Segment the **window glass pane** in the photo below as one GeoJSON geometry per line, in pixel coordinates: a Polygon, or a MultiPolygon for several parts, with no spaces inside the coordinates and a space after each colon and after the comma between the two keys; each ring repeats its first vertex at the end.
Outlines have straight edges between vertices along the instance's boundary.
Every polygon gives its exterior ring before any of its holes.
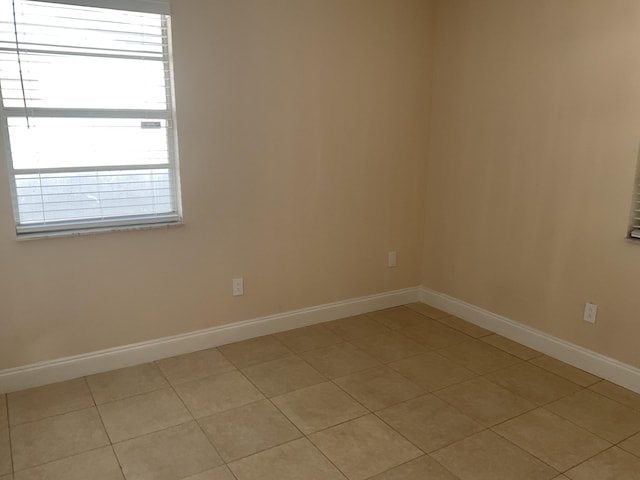
{"type": "Polygon", "coordinates": [[[167,43],[161,15],[148,14],[35,2],[16,2],[16,26],[12,25],[13,13],[9,7],[12,2],[2,1],[3,9],[0,24],[0,68],[4,106],[9,107],[24,107],[24,102],[20,74],[21,67],[27,107],[159,109],[166,109],[167,74],[163,57],[167,43]],[[20,63],[16,51],[16,30],[20,53],[20,63]]]}
{"type": "Polygon", "coordinates": [[[20,224],[97,219],[105,219],[122,216],[163,214],[175,211],[173,203],[173,192],[169,169],[162,169],[105,171],[45,174],[16,175],[16,185],[20,224]]]}
{"type": "Polygon", "coordinates": [[[167,121],[150,119],[127,119],[63,118],[29,118],[29,129],[25,118],[17,117],[9,117],[8,122],[10,144],[14,169],[65,168],[81,167],[165,164],[169,163],[167,139],[167,121]]]}
{"type": "MultiPolygon", "coordinates": [[[[27,107],[70,108],[166,110],[167,106],[166,101],[166,80],[163,60],[135,60],[129,59],[41,54],[21,52],[21,66],[27,107]]],[[[19,69],[16,53],[0,53],[0,79],[2,83],[3,101],[4,106],[22,108],[24,101],[19,69]]]]}

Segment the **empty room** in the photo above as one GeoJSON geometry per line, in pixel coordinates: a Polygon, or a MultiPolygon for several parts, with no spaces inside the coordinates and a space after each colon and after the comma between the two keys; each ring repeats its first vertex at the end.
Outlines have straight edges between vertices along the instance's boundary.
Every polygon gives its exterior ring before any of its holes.
{"type": "Polygon", "coordinates": [[[640,480],[640,168],[640,2],[636,0],[0,0],[0,480],[640,480]]]}

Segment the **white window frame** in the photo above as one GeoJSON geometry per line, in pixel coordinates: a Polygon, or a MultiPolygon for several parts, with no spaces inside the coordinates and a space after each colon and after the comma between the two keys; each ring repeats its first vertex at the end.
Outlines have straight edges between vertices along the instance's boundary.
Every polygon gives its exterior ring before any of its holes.
{"type": "Polygon", "coordinates": [[[22,239],[74,235],[107,231],[162,227],[182,224],[182,212],[178,154],[178,142],[175,124],[175,98],[173,80],[173,67],[171,47],[170,5],[164,1],[148,0],[33,0],[86,7],[106,8],[156,14],[162,15],[163,28],[167,36],[167,46],[163,50],[163,62],[168,73],[168,85],[166,89],[167,110],[127,109],[111,109],[4,107],[2,101],[2,92],[0,89],[0,126],[6,151],[17,238],[22,239]],[[37,169],[14,169],[11,150],[8,121],[9,118],[61,118],[132,119],[139,118],[163,120],[167,122],[167,143],[168,163],[80,167],[43,168],[37,169]],[[55,221],[31,224],[21,224],[19,218],[16,184],[16,176],[24,174],[100,172],[168,169],[174,193],[172,211],[165,214],[148,214],[84,219],[68,221],[55,221]]]}

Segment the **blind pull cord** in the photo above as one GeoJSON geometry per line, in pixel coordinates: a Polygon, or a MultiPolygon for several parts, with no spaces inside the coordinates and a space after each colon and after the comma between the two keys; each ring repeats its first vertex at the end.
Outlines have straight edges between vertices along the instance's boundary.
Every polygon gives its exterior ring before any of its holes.
{"type": "Polygon", "coordinates": [[[25,92],[23,75],[18,37],[17,26],[16,13],[15,0],[12,0],[13,25],[14,29],[15,42],[19,73],[21,90],[25,112],[25,116],[27,127],[30,130],[30,124],[27,107],[26,94],[25,92]]]}

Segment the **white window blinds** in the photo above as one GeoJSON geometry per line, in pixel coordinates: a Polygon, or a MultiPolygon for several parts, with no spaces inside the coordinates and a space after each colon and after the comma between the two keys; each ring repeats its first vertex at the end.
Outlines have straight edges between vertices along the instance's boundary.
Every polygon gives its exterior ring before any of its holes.
{"type": "Polygon", "coordinates": [[[2,124],[8,149],[17,230],[18,234],[180,221],[179,190],[171,79],[168,11],[166,4],[141,0],[126,1],[112,0],[63,0],[56,2],[17,0],[0,0],[0,81],[2,124]]]}
{"type": "Polygon", "coordinates": [[[638,168],[638,172],[636,176],[632,210],[632,216],[630,232],[630,237],[636,239],[640,239],[640,162],[638,168]]]}

